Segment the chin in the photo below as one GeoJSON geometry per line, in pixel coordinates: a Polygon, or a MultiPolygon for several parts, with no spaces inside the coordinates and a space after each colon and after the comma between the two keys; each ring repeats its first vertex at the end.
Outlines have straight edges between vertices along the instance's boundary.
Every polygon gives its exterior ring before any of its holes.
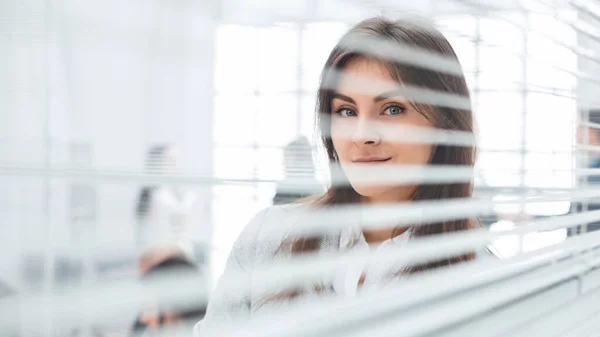
{"type": "Polygon", "coordinates": [[[354,191],[363,197],[370,198],[375,198],[382,197],[387,195],[398,194],[393,192],[397,189],[391,186],[381,185],[365,185],[351,184],[354,191]]]}
{"type": "Polygon", "coordinates": [[[362,197],[368,199],[369,202],[381,202],[385,203],[394,202],[401,202],[410,200],[415,190],[418,186],[403,185],[399,186],[389,185],[374,185],[354,184],[350,183],[351,187],[362,197]]]}

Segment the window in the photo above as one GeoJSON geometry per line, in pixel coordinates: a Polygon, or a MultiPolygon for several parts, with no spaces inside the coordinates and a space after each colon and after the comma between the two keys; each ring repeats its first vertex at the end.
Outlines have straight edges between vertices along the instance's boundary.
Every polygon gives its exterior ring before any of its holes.
{"type": "MultiPolygon", "coordinates": [[[[315,115],[315,99],[321,71],[329,51],[346,29],[346,24],[325,22],[306,24],[280,24],[269,27],[258,27],[234,25],[222,25],[217,31],[215,85],[216,89],[214,127],[213,135],[215,140],[213,173],[215,177],[223,179],[256,180],[272,181],[282,179],[283,146],[301,134],[313,139],[315,115]]],[[[214,242],[217,249],[213,258],[213,275],[219,276],[234,239],[252,216],[260,209],[269,205],[276,189],[275,184],[262,182],[229,187],[217,186],[213,189],[215,197],[213,202],[214,226],[214,242]],[[231,211],[231,204],[236,204],[236,212],[231,211]]]]}
{"type": "MultiPolygon", "coordinates": [[[[445,17],[437,21],[441,30],[449,37],[467,74],[472,71],[476,76],[467,76],[472,93],[480,150],[477,165],[479,172],[477,183],[497,187],[512,187],[523,186],[546,188],[571,188],[574,178],[571,170],[573,163],[572,144],[574,128],[564,126],[573,126],[576,110],[573,92],[576,82],[572,74],[576,69],[576,57],[567,46],[576,45],[576,36],[572,29],[552,15],[537,14],[533,15],[511,15],[492,18],[460,16],[445,17]]],[[[538,204],[525,207],[525,212],[538,215],[551,215],[568,212],[569,201],[548,204],[538,204]]]]}

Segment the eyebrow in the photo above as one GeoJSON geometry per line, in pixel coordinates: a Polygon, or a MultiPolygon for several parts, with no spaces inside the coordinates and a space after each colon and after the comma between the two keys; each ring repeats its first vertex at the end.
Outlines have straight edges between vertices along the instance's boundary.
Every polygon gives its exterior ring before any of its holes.
{"type": "Polygon", "coordinates": [[[343,100],[353,104],[356,104],[354,100],[352,98],[345,95],[343,95],[339,93],[335,92],[333,95],[334,100],[335,98],[343,100]]]}
{"type": "Polygon", "coordinates": [[[399,96],[403,96],[402,93],[402,89],[398,88],[381,94],[375,97],[373,101],[377,102],[393,97],[399,96]]]}
{"type": "MultiPolygon", "coordinates": [[[[402,89],[399,88],[380,94],[374,98],[374,101],[377,102],[393,97],[400,96],[402,96],[402,89]]],[[[335,98],[340,99],[349,102],[353,104],[357,103],[350,97],[337,92],[336,91],[333,95],[334,100],[335,98]]]]}

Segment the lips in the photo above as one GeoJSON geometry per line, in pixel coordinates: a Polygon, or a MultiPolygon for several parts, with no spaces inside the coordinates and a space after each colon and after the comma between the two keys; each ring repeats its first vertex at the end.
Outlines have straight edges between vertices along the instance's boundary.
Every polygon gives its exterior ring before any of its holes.
{"type": "Polygon", "coordinates": [[[352,161],[355,163],[381,163],[389,161],[392,158],[386,157],[362,157],[354,160],[352,161]]]}

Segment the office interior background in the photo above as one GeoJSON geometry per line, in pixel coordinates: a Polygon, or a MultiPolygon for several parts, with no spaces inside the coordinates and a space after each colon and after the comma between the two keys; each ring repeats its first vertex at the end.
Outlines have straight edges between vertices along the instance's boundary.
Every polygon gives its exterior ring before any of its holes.
{"type": "MultiPolygon", "coordinates": [[[[502,1],[432,0],[424,1],[288,0],[133,1],[5,0],[0,2],[0,205],[0,281],[7,292],[39,294],[68,287],[94,288],[136,278],[136,204],[141,188],[151,181],[145,167],[149,148],[166,143],[176,150],[178,173],[169,182],[193,196],[188,212],[194,257],[206,276],[205,289],[210,292],[221,274],[233,242],[254,213],[271,205],[278,181],[283,179],[283,147],[300,136],[306,137],[316,150],[320,149],[315,133],[314,106],[320,71],[331,48],[347,29],[362,19],[383,14],[391,18],[417,14],[430,20],[451,40],[466,74],[476,119],[479,151],[476,167],[475,196],[496,201],[524,191],[564,191],[578,188],[590,145],[576,138],[589,110],[600,106],[600,3],[593,1],[540,0],[502,1]]],[[[501,204],[483,223],[492,230],[512,229],[520,222],[569,214],[571,200],[552,200],[531,204],[501,204]]],[[[505,258],[561,243],[567,236],[565,228],[517,237],[506,236],[496,242],[497,251],[505,258]]],[[[318,180],[327,182],[325,157],[315,153],[318,180]]],[[[67,335],[50,319],[46,336],[67,335]]]]}

